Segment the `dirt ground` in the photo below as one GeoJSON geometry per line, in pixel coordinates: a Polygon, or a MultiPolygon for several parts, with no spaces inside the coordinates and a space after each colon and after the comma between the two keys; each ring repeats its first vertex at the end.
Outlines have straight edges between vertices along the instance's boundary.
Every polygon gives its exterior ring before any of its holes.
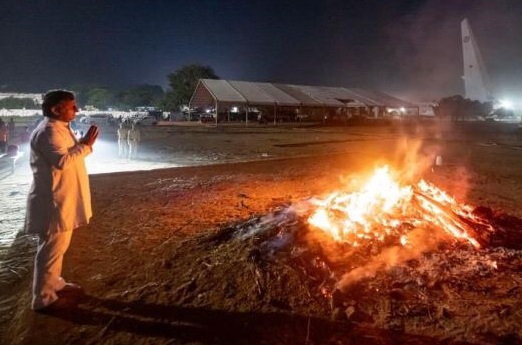
{"type": "MultiPolygon", "coordinates": [[[[155,170],[91,175],[94,217],[90,225],[76,230],[64,263],[64,278],[81,283],[85,291],[75,308],[46,316],[29,310],[33,240],[21,235],[12,248],[10,256],[19,256],[18,263],[9,267],[16,273],[1,282],[3,309],[0,344],[363,344],[522,344],[522,252],[509,246],[477,249],[464,245],[445,245],[388,269],[381,269],[338,297],[323,293],[333,276],[313,263],[333,264],[319,244],[307,239],[308,228],[303,219],[291,210],[313,196],[322,196],[341,187],[349,179],[369,174],[378,164],[388,163],[413,178],[424,177],[466,204],[489,207],[498,214],[522,217],[522,135],[514,125],[486,123],[432,123],[333,127],[168,128],[144,129],[141,159],[177,163],[183,167],[155,170]],[[436,155],[444,157],[442,167],[432,167],[436,155]]],[[[346,273],[373,260],[372,253],[359,252],[359,261],[335,266],[336,272],[346,273]]]]}

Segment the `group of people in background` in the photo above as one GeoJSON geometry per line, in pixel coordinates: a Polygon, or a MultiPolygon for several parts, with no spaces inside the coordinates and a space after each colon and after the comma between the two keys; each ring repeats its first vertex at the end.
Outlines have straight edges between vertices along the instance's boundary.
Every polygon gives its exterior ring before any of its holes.
{"type": "Polygon", "coordinates": [[[16,135],[16,127],[13,117],[6,123],[0,117],[0,154],[5,154],[9,153],[9,147],[18,147],[27,143],[29,139],[30,131],[26,125],[21,133],[20,131],[18,138],[16,135]]]}
{"type": "MultiPolygon", "coordinates": [[[[137,124],[129,120],[120,119],[117,131],[118,143],[118,154],[120,158],[136,159],[138,154],[138,145],[141,140],[141,134],[137,124]]],[[[16,127],[14,119],[12,117],[7,123],[0,117],[0,155],[7,154],[9,146],[15,146],[22,149],[28,142],[32,129],[28,126],[22,126],[25,128],[16,127]]],[[[74,121],[70,121],[70,126],[77,138],[78,137],[83,137],[85,131],[75,128],[74,121]]]]}
{"type": "Polygon", "coordinates": [[[138,144],[141,140],[140,133],[139,129],[135,123],[130,124],[130,128],[128,122],[122,121],[119,125],[117,132],[118,140],[118,154],[120,158],[137,159],[138,144]]]}
{"type": "Polygon", "coordinates": [[[7,147],[7,143],[9,136],[7,127],[2,119],[0,119],[0,154],[2,154],[6,153],[7,147]]]}

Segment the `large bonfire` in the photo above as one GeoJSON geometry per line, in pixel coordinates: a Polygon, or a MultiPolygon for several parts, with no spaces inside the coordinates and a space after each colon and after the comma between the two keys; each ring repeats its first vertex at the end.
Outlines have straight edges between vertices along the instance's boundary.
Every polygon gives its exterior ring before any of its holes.
{"type": "Polygon", "coordinates": [[[477,248],[481,246],[481,241],[470,224],[482,225],[491,230],[492,226],[472,213],[473,209],[470,205],[460,204],[442,190],[423,180],[414,185],[402,185],[394,178],[387,165],[377,169],[359,191],[349,192],[335,192],[322,200],[315,200],[313,203],[317,208],[309,218],[309,223],[331,235],[334,240],[357,246],[364,241],[384,241],[388,238],[393,237],[398,238],[403,245],[408,245],[408,233],[413,229],[422,228],[445,232],[457,239],[467,241],[477,248]]]}

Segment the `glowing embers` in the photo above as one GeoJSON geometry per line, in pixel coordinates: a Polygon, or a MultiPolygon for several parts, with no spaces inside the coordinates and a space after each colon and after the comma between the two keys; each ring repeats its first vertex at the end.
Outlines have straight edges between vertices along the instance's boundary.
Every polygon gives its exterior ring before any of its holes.
{"type": "Polygon", "coordinates": [[[474,216],[471,207],[457,202],[443,191],[423,180],[419,181],[416,185],[401,185],[393,175],[388,167],[377,168],[375,172],[359,190],[351,193],[335,192],[322,200],[312,200],[316,208],[308,219],[309,224],[330,234],[334,240],[343,242],[356,246],[373,241],[382,241],[395,238],[403,245],[408,244],[408,234],[412,229],[442,230],[456,239],[467,241],[477,248],[481,247],[480,240],[474,230],[469,224],[479,223],[488,227],[490,226],[474,216]]]}

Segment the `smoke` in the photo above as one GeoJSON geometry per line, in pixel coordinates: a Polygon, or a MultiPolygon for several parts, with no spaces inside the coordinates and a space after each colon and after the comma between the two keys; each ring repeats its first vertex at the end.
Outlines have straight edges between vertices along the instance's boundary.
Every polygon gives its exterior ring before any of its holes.
{"type": "MultiPolygon", "coordinates": [[[[237,236],[238,239],[243,240],[274,229],[284,229],[289,227],[295,223],[296,219],[296,211],[294,207],[290,206],[278,210],[265,215],[259,218],[254,219],[244,225],[237,236]]],[[[290,239],[285,236],[280,236],[274,240],[274,246],[279,247],[283,246],[290,239]]]]}
{"type": "Polygon", "coordinates": [[[392,159],[391,163],[395,168],[395,170],[399,172],[400,176],[396,176],[401,183],[408,184],[415,182],[420,179],[420,176],[424,176],[426,172],[431,170],[435,164],[436,157],[442,155],[443,147],[436,141],[426,141],[420,138],[430,138],[440,136],[440,132],[439,127],[431,128],[413,124],[410,126],[400,128],[400,138],[397,142],[392,159]]]}
{"type": "Polygon", "coordinates": [[[463,72],[460,23],[465,17],[469,19],[483,56],[486,67],[491,73],[493,84],[513,86],[516,79],[520,88],[520,70],[517,66],[522,50],[515,43],[518,39],[517,34],[522,28],[519,19],[521,7],[519,1],[513,0],[498,2],[483,0],[470,1],[464,0],[448,1],[428,0],[414,12],[403,16],[386,25],[387,45],[392,52],[390,59],[396,63],[392,66],[400,73],[393,72],[394,77],[382,88],[401,98],[422,101],[430,101],[444,97],[463,93],[463,84],[461,78],[463,72]]]}
{"type": "Polygon", "coordinates": [[[433,126],[413,126],[401,128],[400,136],[392,158],[392,164],[400,174],[399,179],[404,184],[416,183],[420,178],[439,182],[441,187],[449,194],[453,196],[458,200],[465,200],[470,188],[473,175],[467,168],[474,159],[472,146],[457,148],[450,142],[462,140],[462,130],[451,121],[436,121],[433,126]],[[437,156],[441,159],[442,166],[436,166],[437,156]]]}
{"type": "Polygon", "coordinates": [[[422,254],[435,250],[440,243],[448,239],[448,237],[440,231],[429,231],[426,229],[419,228],[411,231],[406,235],[406,240],[407,244],[404,246],[394,246],[385,248],[377,255],[370,257],[369,262],[362,266],[358,267],[343,275],[336,285],[336,288],[342,292],[346,292],[358,282],[362,280],[374,277],[378,271],[389,270],[406,262],[421,257],[422,254]]]}
{"type": "Polygon", "coordinates": [[[399,171],[402,173],[401,181],[412,181],[418,173],[427,169],[431,164],[433,160],[427,155],[421,155],[422,144],[422,140],[404,136],[400,141],[396,152],[395,164],[399,167],[399,171]]]}

